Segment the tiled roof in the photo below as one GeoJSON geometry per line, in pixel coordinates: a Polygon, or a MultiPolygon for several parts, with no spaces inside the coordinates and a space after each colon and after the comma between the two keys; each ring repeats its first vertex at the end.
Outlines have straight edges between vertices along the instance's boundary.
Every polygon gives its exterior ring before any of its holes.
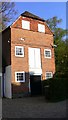
{"type": "Polygon", "coordinates": [[[44,19],[37,16],[27,11],[26,11],[20,15],[22,16],[32,18],[38,20],[40,20],[44,22],[46,21],[44,19]]]}

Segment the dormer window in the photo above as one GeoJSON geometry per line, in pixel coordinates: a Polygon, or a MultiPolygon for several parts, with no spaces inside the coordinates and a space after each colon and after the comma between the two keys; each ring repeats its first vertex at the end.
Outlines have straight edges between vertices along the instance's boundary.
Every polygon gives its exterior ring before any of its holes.
{"type": "Polygon", "coordinates": [[[41,32],[45,33],[45,25],[39,24],[38,25],[38,31],[41,32]]]}
{"type": "Polygon", "coordinates": [[[25,29],[30,30],[30,22],[25,20],[22,20],[22,28],[25,29]]]}

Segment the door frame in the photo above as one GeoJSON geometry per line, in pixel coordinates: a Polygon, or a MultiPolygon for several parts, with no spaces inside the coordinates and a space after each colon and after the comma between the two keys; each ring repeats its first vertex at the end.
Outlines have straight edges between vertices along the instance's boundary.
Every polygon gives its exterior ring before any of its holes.
{"type": "MultiPolygon", "coordinates": [[[[41,75],[41,81],[42,79],[42,62],[41,65],[40,73],[34,73],[34,71],[31,71],[29,66],[29,93],[31,93],[30,80],[30,75],[41,75]]],[[[36,47],[28,47],[28,67],[29,65],[29,50],[30,48],[39,49],[40,51],[40,63],[41,61],[41,49],[36,47]]],[[[35,70],[37,69],[32,69],[35,70]]]]}
{"type": "Polygon", "coordinates": [[[32,72],[29,72],[29,93],[31,93],[30,81],[30,76],[32,75],[33,76],[40,75],[41,77],[41,82],[42,80],[42,74],[32,74],[32,72]]]}
{"type": "Polygon", "coordinates": [[[34,74],[42,74],[42,68],[41,57],[41,49],[36,47],[28,47],[28,60],[29,72],[34,74]],[[29,61],[29,50],[30,48],[37,49],[39,49],[40,51],[40,69],[36,68],[30,68],[29,61]],[[41,71],[37,73],[36,69],[37,70],[41,71]],[[36,70],[36,73],[35,72],[36,70]]]}
{"type": "MultiPolygon", "coordinates": [[[[29,76],[36,76],[37,75],[41,77],[40,83],[42,80],[42,74],[31,74],[30,72],[29,76]]],[[[30,88],[29,89],[31,94],[31,84],[30,82],[30,87],[29,85],[30,88]]],[[[31,80],[29,81],[31,82],[31,80]]]]}

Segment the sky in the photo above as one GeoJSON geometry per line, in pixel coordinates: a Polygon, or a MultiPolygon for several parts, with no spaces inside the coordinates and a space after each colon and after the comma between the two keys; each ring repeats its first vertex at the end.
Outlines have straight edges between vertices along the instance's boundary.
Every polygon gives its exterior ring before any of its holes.
{"type": "Polygon", "coordinates": [[[66,2],[15,2],[16,4],[16,9],[18,13],[17,13],[16,17],[17,17],[22,13],[26,11],[28,11],[46,20],[55,16],[57,16],[59,20],[61,17],[62,21],[62,22],[59,26],[62,28],[66,28],[66,2]]]}

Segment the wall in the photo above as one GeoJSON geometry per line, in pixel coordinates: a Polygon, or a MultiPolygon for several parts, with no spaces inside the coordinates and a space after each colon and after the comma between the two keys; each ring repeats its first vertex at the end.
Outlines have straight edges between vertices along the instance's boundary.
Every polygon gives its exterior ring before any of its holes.
{"type": "Polygon", "coordinates": [[[26,91],[28,91],[28,87],[29,77],[28,72],[29,74],[29,65],[28,48],[31,47],[36,48],[34,47],[39,48],[40,48],[41,53],[41,57],[42,73],[43,73],[42,76],[42,80],[46,79],[45,78],[45,72],[48,71],[53,71],[51,72],[55,73],[55,65],[54,52],[54,48],[52,48],[51,44],[53,44],[53,34],[46,24],[46,23],[41,22],[43,21],[34,20],[30,19],[32,18],[26,18],[20,17],[11,27],[11,64],[12,80],[12,89],[14,94],[14,90],[16,92],[20,91],[18,92],[23,91],[21,92],[26,91]],[[26,80],[26,82],[24,83],[19,83],[17,82],[16,84],[15,79],[15,72],[18,71],[25,71],[27,75],[26,80]],[[15,57],[15,46],[23,46],[24,48],[24,56],[23,58],[17,57],[15,57]],[[31,23],[31,30],[28,30],[22,29],[22,19],[29,20],[31,23]],[[46,59],[44,56],[44,49],[49,49],[47,48],[51,49],[52,53],[52,58],[50,59],[46,59]],[[39,23],[41,23],[45,24],[45,33],[42,33],[38,32],[37,25],[39,23]],[[19,38],[24,38],[24,40],[22,40],[19,38]]]}
{"type": "Polygon", "coordinates": [[[12,97],[11,86],[11,65],[10,65],[6,67],[5,78],[5,84],[4,82],[5,86],[5,97],[10,98],[12,97]]]}
{"type": "MultiPolygon", "coordinates": [[[[52,48],[51,44],[53,44],[53,36],[51,35],[42,33],[36,32],[25,30],[15,28],[11,28],[12,36],[11,47],[12,45],[11,50],[11,54],[12,58],[11,56],[12,69],[13,75],[16,70],[19,71],[19,70],[27,72],[29,71],[29,67],[28,62],[29,64],[28,55],[28,49],[29,47],[40,48],[41,52],[41,57],[42,67],[43,75],[43,79],[45,79],[45,71],[47,71],[47,70],[55,72],[55,67],[54,52],[54,48],[52,48]],[[24,51],[25,51],[24,55],[25,54],[23,58],[17,57],[15,57],[15,48],[16,44],[18,46],[24,46],[24,51]],[[45,49],[47,48],[51,49],[52,53],[52,58],[50,59],[46,59],[44,56],[44,49],[45,49]],[[25,38],[25,39],[24,41],[19,39],[21,38],[19,37],[25,38]]],[[[15,81],[14,78],[13,76],[13,81],[15,81]]]]}
{"type": "Polygon", "coordinates": [[[2,97],[2,73],[0,73],[0,97],[2,97]]]}
{"type": "Polygon", "coordinates": [[[3,90],[5,94],[5,97],[11,98],[11,66],[10,68],[11,62],[11,30],[9,26],[8,28],[3,31],[2,34],[2,66],[3,80],[2,78],[3,82],[2,80],[3,86],[3,90]],[[4,80],[4,76],[5,74],[5,78],[4,80]]]}
{"type": "Polygon", "coordinates": [[[30,22],[30,31],[33,31],[38,32],[38,23],[45,25],[45,29],[46,27],[45,32],[46,34],[50,34],[53,35],[53,34],[47,25],[46,22],[45,22],[38,20],[37,20],[30,18],[20,16],[18,20],[15,21],[12,25],[13,28],[17,28],[21,29],[22,27],[22,20],[25,20],[30,22]]]}
{"type": "Polygon", "coordinates": [[[7,66],[11,64],[11,32],[9,26],[7,29],[2,32],[2,65],[3,69],[2,70],[6,67],[4,66],[7,66]]]}

